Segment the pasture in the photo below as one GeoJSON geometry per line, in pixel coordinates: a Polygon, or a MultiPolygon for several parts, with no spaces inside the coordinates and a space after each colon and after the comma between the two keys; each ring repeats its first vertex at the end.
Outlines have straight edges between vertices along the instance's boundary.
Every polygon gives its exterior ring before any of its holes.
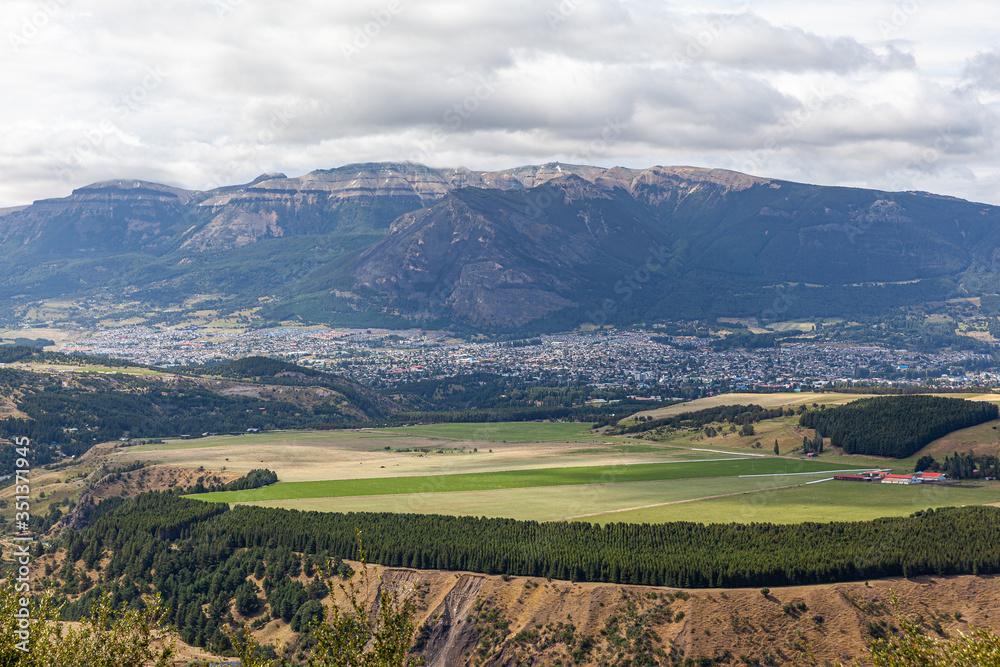
{"type": "Polygon", "coordinates": [[[869,483],[829,481],[810,485],[700,501],[677,505],[666,505],[623,512],[616,512],[580,519],[594,523],[605,524],[614,522],[635,523],[655,523],[677,521],[696,521],[702,523],[750,523],[757,522],[788,523],[872,520],[880,517],[907,516],[917,511],[941,507],[1000,503],[1000,484],[994,482],[977,484],[978,488],[963,488],[923,485],[906,486],[869,483]]]}
{"type": "Polygon", "coordinates": [[[971,452],[978,456],[987,455],[1000,456],[1000,420],[996,420],[954,432],[936,440],[919,452],[917,456],[931,455],[939,461],[943,461],[946,457],[956,452],[963,453],[971,452]]]}
{"type": "MultiPolygon", "coordinates": [[[[137,447],[117,447],[110,457],[123,463],[138,460],[238,474],[264,467],[277,471],[281,483],[260,489],[196,496],[202,500],[332,512],[379,511],[499,517],[545,521],[642,522],[682,521],[717,522],[782,522],[854,520],[903,515],[934,506],[1000,503],[1000,485],[985,485],[981,488],[896,487],[833,482],[805,485],[832,476],[828,471],[865,466],[912,470],[913,462],[846,456],[828,450],[815,460],[787,454],[802,445],[797,415],[755,423],[755,436],[740,436],[727,430],[709,439],[700,432],[677,430],[660,441],[608,436],[591,430],[587,424],[538,423],[448,424],[347,431],[286,432],[212,437],[137,447]],[[778,439],[782,456],[773,457],[773,442],[778,439]]],[[[992,423],[952,434],[931,446],[965,451],[967,443],[996,441],[992,423]]],[[[814,395],[795,395],[811,403],[814,395]]]]}
{"type": "Polygon", "coordinates": [[[772,458],[757,459],[717,460],[559,468],[414,477],[380,478],[281,483],[251,490],[200,494],[192,497],[207,501],[232,503],[316,498],[433,493],[460,491],[485,491],[575,485],[610,484],[636,482],[735,477],[742,475],[769,475],[810,473],[837,470],[828,464],[816,461],[772,458]]]}
{"type": "MultiPolygon", "coordinates": [[[[789,392],[785,393],[741,393],[723,394],[677,404],[653,410],[636,413],[633,417],[646,416],[655,419],[725,405],[746,405],[755,404],[765,408],[786,407],[796,408],[801,405],[842,405],[859,399],[872,397],[872,394],[853,394],[829,392],[789,392]]],[[[964,393],[943,393],[934,395],[978,401],[982,400],[1000,402],[1000,394],[964,393]]]]}
{"type": "Polygon", "coordinates": [[[746,405],[755,404],[765,408],[786,407],[796,407],[803,404],[838,405],[869,396],[861,394],[822,393],[814,392],[789,392],[787,393],[742,393],[722,394],[673,405],[658,409],[640,412],[633,416],[646,416],[654,419],[726,405],[746,405]]]}
{"type": "Polygon", "coordinates": [[[243,475],[251,469],[266,467],[276,471],[283,482],[398,477],[508,471],[525,469],[612,465],[624,463],[651,463],[672,460],[695,460],[719,458],[727,455],[702,452],[655,443],[637,443],[632,440],[592,435],[587,424],[531,423],[530,430],[520,429],[521,437],[538,437],[537,441],[515,441],[518,428],[500,424],[468,424],[462,429],[445,430],[452,436],[462,436],[480,429],[501,429],[490,433],[506,436],[498,441],[446,439],[442,436],[424,435],[410,429],[335,431],[280,431],[256,434],[214,436],[189,440],[172,440],[156,445],[117,447],[110,457],[116,465],[140,461],[166,465],[192,467],[243,475]]]}
{"type": "Polygon", "coordinates": [[[379,429],[375,431],[379,436],[386,435],[418,436],[463,441],[494,442],[541,442],[568,441],[594,438],[594,434],[590,424],[549,422],[499,422],[495,423],[452,423],[410,426],[403,428],[393,428],[379,429]]]}
{"type": "Polygon", "coordinates": [[[432,492],[391,495],[299,499],[242,503],[307,511],[338,512],[391,512],[508,518],[523,520],[556,521],[670,502],[684,503],[703,498],[736,493],[754,493],[828,477],[827,472],[809,475],[756,478],[729,477],[684,479],[663,481],[611,483],[477,491],[432,492]]]}

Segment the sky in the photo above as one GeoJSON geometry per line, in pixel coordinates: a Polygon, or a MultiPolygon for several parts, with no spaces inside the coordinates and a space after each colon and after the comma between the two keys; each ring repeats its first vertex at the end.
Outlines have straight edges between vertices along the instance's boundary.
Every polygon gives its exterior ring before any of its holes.
{"type": "Polygon", "coordinates": [[[686,165],[729,169],[792,181],[893,190],[922,190],[1000,205],[1000,39],[1000,13],[993,0],[927,1],[708,0],[700,3],[645,0],[369,0],[3,0],[0,11],[0,208],[68,194],[76,187],[113,178],[143,179],[196,190],[247,182],[264,172],[292,175],[364,161],[410,161],[439,166],[491,170],[556,161],[607,166],[686,165]]]}

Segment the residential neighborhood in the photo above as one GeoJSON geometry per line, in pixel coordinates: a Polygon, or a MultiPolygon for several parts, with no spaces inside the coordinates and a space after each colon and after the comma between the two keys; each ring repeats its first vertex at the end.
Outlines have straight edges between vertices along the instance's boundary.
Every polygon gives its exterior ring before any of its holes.
{"type": "Polygon", "coordinates": [[[198,327],[161,327],[131,326],[100,331],[62,346],[61,351],[126,358],[144,364],[169,367],[217,363],[251,355],[275,356],[305,366],[336,372],[378,388],[421,380],[445,378],[476,372],[519,377],[536,382],[634,388],[646,395],[693,397],[740,390],[772,391],[809,390],[858,382],[902,387],[929,384],[944,388],[1000,386],[1000,380],[989,356],[960,352],[920,353],[874,346],[816,343],[806,340],[763,349],[715,349],[710,338],[660,335],[656,329],[583,332],[539,336],[522,340],[484,342],[465,340],[443,331],[371,329],[282,328],[241,331],[198,327]],[[965,372],[966,367],[984,368],[975,372],[965,372]]]}

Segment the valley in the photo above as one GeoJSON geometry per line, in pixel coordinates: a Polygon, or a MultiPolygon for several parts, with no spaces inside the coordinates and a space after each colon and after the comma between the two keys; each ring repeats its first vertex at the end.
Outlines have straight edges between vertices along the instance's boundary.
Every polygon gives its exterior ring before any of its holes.
{"type": "MultiPolygon", "coordinates": [[[[558,164],[496,172],[474,172],[380,163],[321,170],[296,178],[270,174],[245,185],[198,193],[139,181],[108,181],[2,214],[0,296],[9,306],[0,321],[0,437],[34,440],[29,531],[39,536],[32,577],[63,605],[62,621],[81,621],[99,596],[134,606],[144,592],[162,593],[180,664],[241,653],[232,631],[246,626],[265,655],[303,664],[316,639],[309,621],[349,602],[320,569],[331,566],[342,584],[365,568],[413,602],[413,651],[432,664],[727,665],[849,661],[899,629],[889,590],[906,590],[901,608],[942,639],[974,621],[993,628],[984,595],[1000,566],[988,548],[1000,504],[1000,388],[994,346],[1000,334],[1000,297],[984,277],[996,208],[929,195],[820,187],[693,168],[605,169],[558,164]]],[[[17,485],[0,480],[0,522],[16,535],[17,485]]],[[[15,472],[15,449],[0,442],[0,477],[15,472]]],[[[0,541],[5,559],[16,548],[10,537],[0,541]]]]}
{"type": "Polygon", "coordinates": [[[76,189],[67,198],[43,200],[0,215],[1,298],[10,302],[1,325],[40,327],[51,321],[93,328],[117,324],[255,326],[292,322],[347,327],[542,333],[592,326],[625,326],[651,320],[707,317],[767,321],[890,318],[916,324],[924,334],[940,335],[942,321],[932,318],[942,305],[974,315],[951,329],[971,340],[988,333],[993,310],[976,302],[997,294],[988,278],[997,208],[923,193],[831,188],[760,178],[723,170],[657,166],[641,170],[552,163],[494,172],[431,168],[411,163],[362,163],[295,176],[264,175],[251,182],[198,192],[141,181],[111,180],[76,189]]]}
{"type": "Polygon", "coordinates": [[[0,4],[9,50],[0,77],[10,102],[0,112],[0,667],[1000,667],[1000,72],[999,15],[974,2],[722,3],[557,0],[459,3],[440,0],[115,2],[11,0],[0,4]]]}
{"type": "MultiPolygon", "coordinates": [[[[315,368],[255,356],[207,368],[162,369],[68,356],[35,350],[0,372],[23,388],[11,404],[36,415],[32,396],[66,391],[61,417],[91,423],[133,393],[153,395],[158,408],[128,428],[126,436],[80,448],[75,459],[59,455],[76,440],[52,444],[52,459],[32,473],[32,529],[51,545],[39,551],[33,570],[39,587],[55,586],[71,618],[79,618],[99,590],[128,595],[134,584],[165,592],[184,660],[231,653],[226,615],[253,628],[256,641],[301,653],[307,636],[298,615],[317,609],[315,564],[330,556],[359,565],[350,536],[360,528],[369,561],[418,600],[416,647],[431,664],[501,664],[527,660],[599,665],[620,656],[656,656],[664,665],[705,658],[707,664],[797,664],[807,653],[844,660],[859,655],[891,615],[887,589],[909,591],[903,609],[917,609],[948,634],[973,619],[990,627],[988,606],[964,599],[957,622],[946,590],[989,586],[976,576],[941,577],[946,574],[994,572],[991,562],[942,562],[925,554],[914,561],[899,549],[900,540],[919,545],[922,555],[947,525],[950,538],[976,545],[1000,502],[1000,482],[980,478],[910,486],[835,481],[833,475],[875,469],[907,474],[927,454],[943,464],[956,444],[985,458],[1000,453],[994,419],[946,434],[904,460],[851,454],[832,446],[808,455],[803,441],[815,434],[798,423],[807,415],[830,413],[873,394],[822,392],[717,395],[649,410],[649,402],[597,404],[607,418],[604,426],[586,420],[443,421],[439,411],[436,423],[402,422],[405,383],[388,396],[315,368]],[[136,569],[116,525],[159,525],[186,514],[199,517],[186,530],[228,535],[234,546],[217,565],[225,571],[244,571],[258,596],[259,612],[239,612],[236,598],[204,616],[192,610],[208,601],[136,569]],[[189,420],[213,400],[222,419],[230,399],[239,428],[218,434],[166,435],[156,413],[164,407],[189,420]],[[287,428],[309,410],[328,419],[331,400],[347,418],[334,429],[287,428]],[[876,523],[883,522],[898,538],[875,551],[857,547],[876,523]],[[794,552],[804,530],[831,561],[819,567],[794,552]],[[277,484],[221,491],[262,469],[276,473],[277,484]],[[513,546],[510,529],[531,535],[502,561],[492,547],[469,547],[480,538],[505,553],[513,546]],[[628,530],[636,559],[623,560],[612,534],[628,530]],[[689,531],[686,549],[661,551],[676,530],[689,531]],[[587,539],[613,569],[583,556],[577,539],[587,539]],[[845,541],[825,535],[823,525],[860,533],[845,541]],[[742,554],[728,552],[736,530],[747,530],[742,554]],[[768,597],[753,587],[732,588],[735,580],[771,584],[768,597]],[[264,549],[265,532],[281,525],[284,537],[264,549]],[[561,526],[612,532],[572,537],[561,526]],[[325,535],[326,544],[299,543],[299,535],[325,535]],[[908,568],[932,578],[897,577],[908,568]],[[766,564],[769,558],[788,559],[788,565],[766,564]]],[[[180,534],[142,547],[157,558],[203,548],[180,534]]],[[[991,406],[1000,398],[981,392],[937,394],[969,406],[991,406]]],[[[0,518],[11,531],[15,488],[0,488],[0,518]]],[[[169,566],[195,575],[186,557],[169,566]]],[[[343,604],[337,595],[322,602],[343,604]]]]}

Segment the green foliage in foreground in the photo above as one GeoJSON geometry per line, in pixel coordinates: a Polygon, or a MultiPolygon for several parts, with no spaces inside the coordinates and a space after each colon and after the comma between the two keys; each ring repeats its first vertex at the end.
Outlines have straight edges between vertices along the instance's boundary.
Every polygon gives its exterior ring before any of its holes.
{"type": "Polygon", "coordinates": [[[61,608],[55,604],[53,591],[25,598],[8,585],[0,585],[0,665],[7,667],[142,667],[150,666],[165,667],[175,651],[172,642],[167,641],[166,612],[159,598],[143,599],[138,608],[113,604],[110,595],[103,595],[95,603],[79,628],[64,628],[57,622],[61,608]],[[17,617],[22,599],[29,600],[31,616],[27,631],[29,636],[22,650],[16,646],[24,638],[16,633],[22,630],[17,617]],[[160,648],[152,647],[155,641],[160,648]]]}
{"type": "MultiPolygon", "coordinates": [[[[1000,667],[1000,637],[989,629],[973,628],[970,634],[960,634],[956,637],[939,639],[926,636],[919,625],[897,613],[900,632],[874,641],[869,648],[871,661],[874,667],[1000,667]]],[[[893,596],[893,605],[898,607],[898,600],[893,596]]]]}
{"type": "MultiPolygon", "coordinates": [[[[114,604],[110,593],[101,594],[78,628],[68,628],[58,622],[62,608],[55,604],[52,589],[36,597],[16,592],[10,585],[0,585],[0,667],[166,667],[176,651],[167,623],[169,613],[159,598],[142,598],[137,605],[114,604]],[[30,618],[22,623],[19,619],[22,601],[27,601],[30,618]]],[[[348,607],[345,611],[333,606],[329,622],[323,606],[308,630],[313,641],[308,660],[309,667],[416,667],[424,663],[421,657],[409,654],[415,629],[414,619],[416,608],[405,592],[379,579],[374,585],[378,591],[376,612],[369,612],[373,582],[363,560],[361,582],[339,585],[347,597],[348,607]]],[[[248,631],[237,632],[227,629],[231,644],[245,667],[280,667],[288,664],[284,659],[269,660],[248,631]]]]}
{"type": "Polygon", "coordinates": [[[245,491],[198,494],[198,500],[232,503],[297,499],[463,491],[496,490],[575,485],[637,482],[756,475],[823,472],[846,469],[847,466],[806,460],[761,459],[728,460],[641,464],[633,465],[570,467],[515,471],[455,474],[413,477],[373,478],[282,483],[245,491]]]}
{"type": "Polygon", "coordinates": [[[835,408],[804,413],[800,419],[800,424],[830,438],[833,445],[843,447],[846,453],[906,458],[914,454],[931,442],[952,432],[996,419],[1000,416],[1000,409],[996,404],[924,395],[888,396],[863,399],[835,408]]]}

